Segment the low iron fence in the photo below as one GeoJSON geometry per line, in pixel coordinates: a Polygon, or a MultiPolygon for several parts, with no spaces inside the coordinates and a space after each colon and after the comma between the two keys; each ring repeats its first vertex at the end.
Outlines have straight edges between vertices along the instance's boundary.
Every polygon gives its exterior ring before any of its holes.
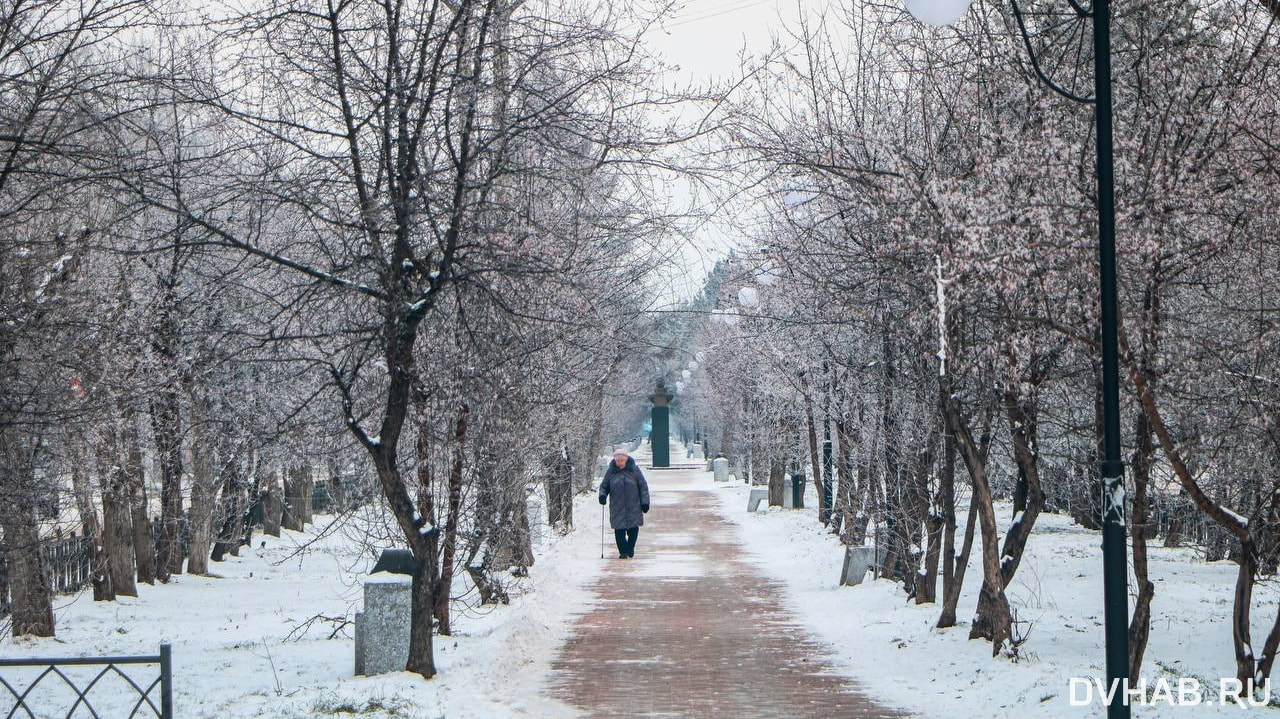
{"type": "Polygon", "coordinates": [[[0,659],[0,685],[8,694],[0,694],[0,711],[5,717],[34,719],[71,718],[82,710],[92,717],[118,717],[125,719],[154,716],[160,719],[173,719],[171,645],[161,643],[159,655],[73,658],[0,659]],[[138,665],[158,665],[158,676],[148,682],[127,671],[138,665]],[[81,667],[89,668],[86,672],[76,672],[81,667]]]}
{"type": "MultiPolygon", "coordinates": [[[[88,541],[84,537],[73,537],[50,540],[43,544],[41,549],[51,589],[55,593],[72,593],[87,585],[91,577],[91,567],[88,541]]],[[[8,561],[0,544],[0,619],[9,615],[10,594],[9,590],[8,561]]]]}
{"type": "MultiPolygon", "coordinates": [[[[41,549],[52,592],[56,594],[67,594],[77,592],[90,583],[92,572],[89,540],[78,536],[71,536],[43,541],[41,549]]],[[[340,510],[348,506],[368,501],[337,481],[321,480],[316,482],[312,496],[312,511],[319,513],[340,510]]],[[[9,615],[10,593],[7,560],[3,545],[0,541],[0,620],[9,615]]],[[[179,517],[177,550],[183,558],[187,558],[190,539],[190,527],[187,516],[179,517]]],[[[263,521],[261,502],[254,502],[248,511],[249,525],[261,525],[263,521]]],[[[163,524],[158,517],[151,520],[150,528],[154,546],[158,546],[163,530],[163,524]]]]}

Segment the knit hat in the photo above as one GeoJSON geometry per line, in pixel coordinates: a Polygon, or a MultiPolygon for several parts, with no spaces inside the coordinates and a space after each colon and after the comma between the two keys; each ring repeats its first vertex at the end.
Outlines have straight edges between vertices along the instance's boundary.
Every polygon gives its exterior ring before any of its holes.
{"type": "Polygon", "coordinates": [[[615,449],[613,453],[613,457],[622,456],[626,457],[630,455],[629,454],[628,450],[622,447],[618,447],[620,448],[615,449]]]}

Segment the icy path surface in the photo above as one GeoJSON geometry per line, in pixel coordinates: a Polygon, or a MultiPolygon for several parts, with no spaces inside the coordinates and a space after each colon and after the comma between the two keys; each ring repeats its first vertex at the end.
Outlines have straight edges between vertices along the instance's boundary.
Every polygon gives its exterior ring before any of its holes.
{"type": "MultiPolygon", "coordinates": [[[[597,601],[576,624],[552,668],[552,696],[576,706],[589,717],[882,717],[902,717],[861,695],[851,681],[835,673],[822,649],[792,619],[780,585],[765,578],[744,553],[736,527],[720,518],[707,474],[692,464],[684,469],[646,469],[653,505],[641,530],[634,559],[619,559],[609,533],[604,570],[592,588],[597,601]]],[[[644,453],[637,458],[647,465],[644,453]]]]}

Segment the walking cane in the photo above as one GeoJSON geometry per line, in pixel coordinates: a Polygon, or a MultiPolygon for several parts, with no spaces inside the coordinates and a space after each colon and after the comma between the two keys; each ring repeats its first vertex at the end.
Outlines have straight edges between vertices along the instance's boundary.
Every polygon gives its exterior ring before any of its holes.
{"type": "Polygon", "coordinates": [[[605,558],[605,534],[604,525],[605,505],[601,504],[601,558],[605,558]]]}

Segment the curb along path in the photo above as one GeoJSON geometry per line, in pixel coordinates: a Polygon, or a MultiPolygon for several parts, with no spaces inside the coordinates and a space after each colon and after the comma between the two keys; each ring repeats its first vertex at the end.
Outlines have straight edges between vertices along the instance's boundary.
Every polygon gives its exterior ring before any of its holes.
{"type": "Polygon", "coordinates": [[[578,619],[552,667],[550,692],[592,718],[628,717],[825,718],[901,717],[906,715],[877,706],[831,669],[822,651],[787,614],[781,587],[767,580],[742,557],[734,527],[716,515],[714,492],[692,489],[700,484],[699,470],[646,470],[653,505],[641,530],[634,559],[620,560],[607,529],[605,557],[606,567],[594,587],[593,607],[578,619]]]}

